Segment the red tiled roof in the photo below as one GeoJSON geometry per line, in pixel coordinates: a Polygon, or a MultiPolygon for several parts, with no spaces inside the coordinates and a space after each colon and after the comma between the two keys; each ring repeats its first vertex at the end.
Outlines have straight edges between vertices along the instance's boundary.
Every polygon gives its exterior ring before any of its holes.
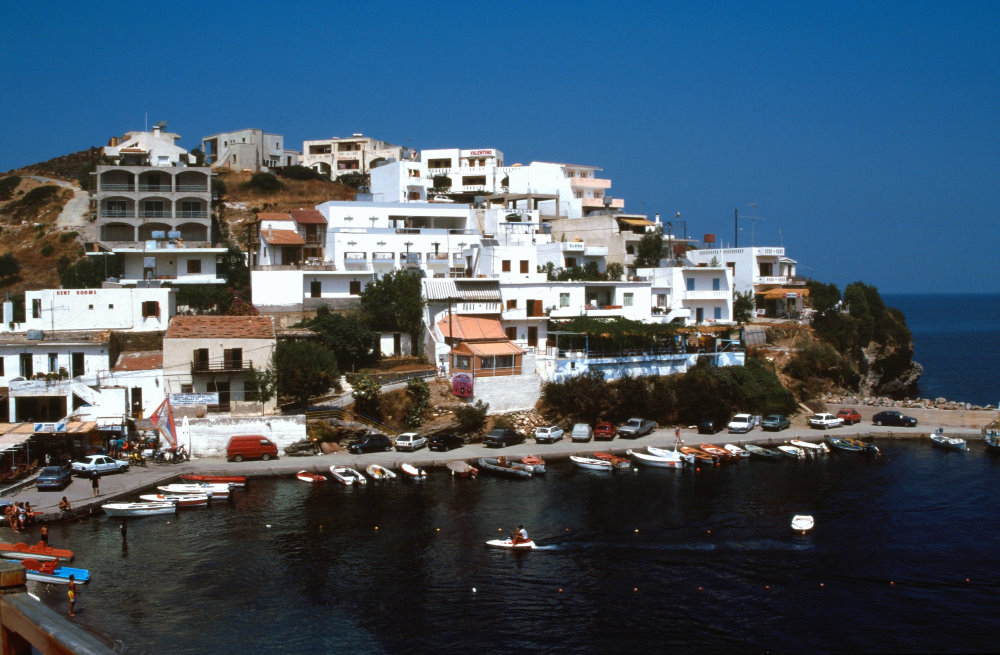
{"type": "Polygon", "coordinates": [[[446,318],[438,323],[438,327],[445,338],[452,337],[459,340],[505,340],[506,336],[499,320],[495,319],[456,315],[453,315],[450,320],[446,318]],[[452,325],[449,330],[449,321],[452,325]]]}
{"type": "Polygon", "coordinates": [[[272,245],[304,245],[304,240],[298,233],[290,230],[285,230],[267,229],[262,232],[262,239],[266,242],[272,245]]]}
{"type": "Polygon", "coordinates": [[[287,213],[267,212],[257,214],[258,219],[262,221],[270,220],[281,221],[291,221],[292,219],[291,215],[287,213]]]}
{"type": "Polygon", "coordinates": [[[162,351],[123,352],[113,370],[116,371],[141,371],[152,370],[162,368],[162,362],[163,358],[162,351]]]}
{"type": "Polygon", "coordinates": [[[254,316],[176,316],[171,320],[166,334],[166,338],[230,338],[253,339],[275,339],[275,331],[270,317],[254,316]]]}
{"type": "Polygon", "coordinates": [[[291,213],[292,218],[299,224],[321,224],[326,225],[327,221],[323,214],[314,209],[300,209],[296,210],[292,210],[291,213]]]}

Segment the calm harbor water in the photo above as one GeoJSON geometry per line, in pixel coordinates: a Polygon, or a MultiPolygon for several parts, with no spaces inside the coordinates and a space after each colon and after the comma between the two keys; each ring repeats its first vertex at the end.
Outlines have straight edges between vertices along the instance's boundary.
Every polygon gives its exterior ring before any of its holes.
{"type": "MultiPolygon", "coordinates": [[[[90,568],[94,579],[80,594],[77,621],[114,642],[122,653],[414,653],[505,648],[554,653],[607,650],[745,652],[970,652],[994,650],[1000,621],[994,606],[1000,587],[1000,552],[992,538],[1000,529],[996,484],[1000,458],[986,455],[978,443],[967,453],[946,453],[919,442],[886,441],[879,460],[836,454],[807,463],[749,461],[697,471],[646,470],[616,475],[581,471],[564,462],[551,463],[547,476],[524,481],[490,478],[457,481],[438,468],[423,485],[402,481],[359,488],[309,485],[292,479],[257,480],[229,502],[169,518],[131,519],[125,549],[115,520],[104,517],[54,526],[51,541],[77,551],[76,566],[90,568]],[[482,542],[523,522],[542,548],[522,554],[486,549],[482,542]],[[813,513],[818,526],[807,536],[793,534],[788,524],[794,513],[813,513]]],[[[39,585],[32,590],[51,606],[66,609],[65,588],[39,585]]]]}
{"type": "Polygon", "coordinates": [[[915,350],[914,359],[924,367],[924,373],[919,382],[920,395],[931,399],[939,397],[981,405],[1000,403],[1000,385],[997,374],[1000,364],[1000,294],[914,294],[902,295],[886,294],[882,297],[886,304],[903,312],[913,335],[915,350]]]}

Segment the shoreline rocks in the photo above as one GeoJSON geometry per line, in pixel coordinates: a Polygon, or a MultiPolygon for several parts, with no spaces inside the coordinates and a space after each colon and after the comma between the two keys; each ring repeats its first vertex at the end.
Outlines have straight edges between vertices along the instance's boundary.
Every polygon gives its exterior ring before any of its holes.
{"type": "Polygon", "coordinates": [[[953,410],[982,410],[989,411],[998,409],[992,404],[982,406],[964,402],[952,401],[941,397],[934,399],[912,399],[908,398],[900,399],[895,399],[883,396],[860,396],[853,394],[842,394],[826,392],[820,398],[823,402],[834,404],[853,404],[872,407],[953,410]]]}

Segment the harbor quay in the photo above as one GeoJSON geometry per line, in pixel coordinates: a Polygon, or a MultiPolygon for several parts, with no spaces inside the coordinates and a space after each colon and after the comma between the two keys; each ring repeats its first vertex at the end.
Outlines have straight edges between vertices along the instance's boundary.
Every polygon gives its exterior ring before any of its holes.
{"type": "MultiPolygon", "coordinates": [[[[533,455],[552,461],[601,451],[623,456],[628,449],[640,450],[648,446],[673,447],[675,426],[661,426],[648,435],[634,439],[615,438],[609,441],[572,442],[568,436],[553,444],[536,444],[530,434],[523,443],[500,449],[486,447],[477,441],[447,452],[436,452],[423,449],[413,452],[390,451],[356,455],[343,451],[326,454],[301,456],[284,456],[268,461],[229,462],[223,457],[195,457],[185,462],[160,464],[147,460],[146,466],[132,466],[127,473],[105,475],[100,478],[99,495],[94,495],[89,478],[75,478],[63,491],[37,491],[32,476],[11,487],[0,489],[0,501],[27,502],[38,515],[34,524],[14,541],[37,542],[38,523],[100,515],[102,504],[135,499],[137,494],[155,491],[156,487],[174,482],[183,474],[243,475],[249,478],[292,476],[300,470],[324,474],[333,465],[345,465],[362,470],[374,462],[396,470],[403,462],[426,468],[432,476],[440,466],[440,475],[451,474],[444,467],[449,461],[464,460],[473,463],[481,457],[499,456],[515,457],[533,455]],[[72,514],[64,517],[59,509],[59,502],[64,495],[72,505],[72,514]]],[[[903,409],[921,422],[914,428],[872,426],[870,415],[882,408],[860,408],[863,422],[826,431],[803,426],[809,415],[798,415],[790,428],[779,432],[764,432],[758,427],[745,434],[730,434],[724,431],[713,434],[699,434],[693,426],[681,426],[681,439],[687,446],[701,443],[779,445],[793,439],[822,442],[828,436],[845,436],[863,439],[922,439],[940,427],[950,435],[972,440],[982,439],[982,428],[997,416],[993,411],[958,411],[923,409],[903,409]]]]}

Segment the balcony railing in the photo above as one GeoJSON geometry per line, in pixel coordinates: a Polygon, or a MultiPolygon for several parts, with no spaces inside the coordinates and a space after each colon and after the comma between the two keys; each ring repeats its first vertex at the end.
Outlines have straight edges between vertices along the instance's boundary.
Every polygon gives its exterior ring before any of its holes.
{"type": "Polygon", "coordinates": [[[208,218],[208,214],[206,210],[190,210],[186,211],[180,211],[176,212],[176,218],[208,218]]]}
{"type": "Polygon", "coordinates": [[[173,188],[169,185],[163,185],[139,184],[139,190],[145,192],[171,192],[173,188]]]}
{"type": "Polygon", "coordinates": [[[726,290],[686,290],[681,293],[684,300],[723,300],[728,299],[730,295],[730,291],[726,290]]]}
{"type": "Polygon", "coordinates": [[[142,210],[140,213],[140,218],[171,218],[172,216],[171,211],[155,210],[142,210]]]}
{"type": "Polygon", "coordinates": [[[208,361],[198,360],[192,360],[191,365],[191,374],[202,373],[231,372],[236,372],[249,371],[252,363],[241,360],[208,361]]]}
{"type": "Polygon", "coordinates": [[[126,210],[101,210],[99,216],[101,218],[134,218],[135,216],[134,212],[126,210]]]}
{"type": "Polygon", "coordinates": [[[108,191],[131,192],[135,191],[134,185],[128,184],[119,184],[103,183],[99,186],[101,191],[108,191]]]}
{"type": "Polygon", "coordinates": [[[209,191],[207,185],[188,185],[180,184],[175,188],[179,192],[197,192],[204,193],[209,191]]]}

